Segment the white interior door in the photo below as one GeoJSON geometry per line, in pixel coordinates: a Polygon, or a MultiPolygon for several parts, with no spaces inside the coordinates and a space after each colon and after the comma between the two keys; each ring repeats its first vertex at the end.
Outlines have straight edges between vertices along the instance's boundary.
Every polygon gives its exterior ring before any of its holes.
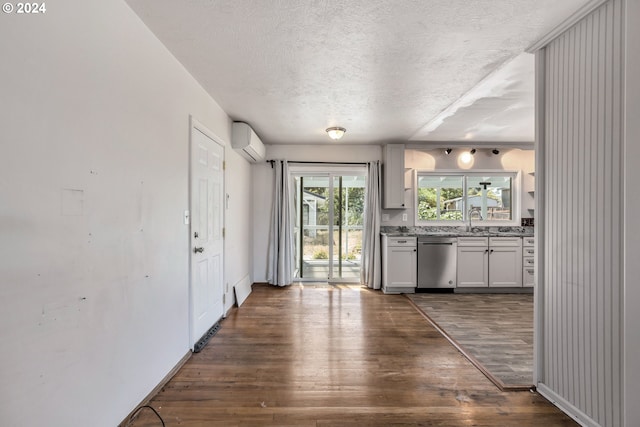
{"type": "Polygon", "coordinates": [[[224,148],[208,135],[206,129],[194,122],[191,128],[190,203],[191,216],[190,239],[191,255],[190,270],[191,348],[223,315],[224,249],[223,233],[224,169],[223,171],[224,148]]]}

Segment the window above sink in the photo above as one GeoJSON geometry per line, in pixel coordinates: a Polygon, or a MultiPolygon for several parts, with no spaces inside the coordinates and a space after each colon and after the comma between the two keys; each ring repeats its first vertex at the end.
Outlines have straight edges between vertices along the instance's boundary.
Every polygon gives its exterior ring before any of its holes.
{"type": "Polygon", "coordinates": [[[516,171],[490,170],[468,172],[454,171],[415,171],[415,191],[414,204],[416,225],[444,225],[461,226],[469,224],[470,214],[472,226],[520,225],[520,173],[516,171]]]}

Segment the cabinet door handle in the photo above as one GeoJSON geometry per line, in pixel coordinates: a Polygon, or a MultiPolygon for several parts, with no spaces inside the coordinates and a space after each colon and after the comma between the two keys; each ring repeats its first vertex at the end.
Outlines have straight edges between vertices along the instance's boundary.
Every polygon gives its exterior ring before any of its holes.
{"type": "Polygon", "coordinates": [[[495,251],[492,249],[491,248],[490,253],[493,253],[495,251]]]}

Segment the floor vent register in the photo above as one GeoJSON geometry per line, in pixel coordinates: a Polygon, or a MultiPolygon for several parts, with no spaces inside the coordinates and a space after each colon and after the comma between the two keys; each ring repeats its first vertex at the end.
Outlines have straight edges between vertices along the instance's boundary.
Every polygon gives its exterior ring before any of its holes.
{"type": "Polygon", "coordinates": [[[218,322],[212,326],[200,339],[194,346],[194,353],[199,353],[206,345],[213,336],[219,331],[220,327],[220,323],[218,322]]]}

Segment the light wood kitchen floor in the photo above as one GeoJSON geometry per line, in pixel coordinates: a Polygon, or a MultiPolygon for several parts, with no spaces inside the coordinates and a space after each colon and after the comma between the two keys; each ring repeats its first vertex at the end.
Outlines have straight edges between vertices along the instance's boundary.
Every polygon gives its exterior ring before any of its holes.
{"type": "Polygon", "coordinates": [[[533,384],[533,294],[512,293],[496,294],[422,293],[405,295],[433,322],[466,353],[468,357],[489,375],[500,388],[521,389],[530,389],[533,384]]]}
{"type": "MultiPolygon", "coordinates": [[[[294,286],[283,288],[254,285],[253,292],[240,309],[234,309],[202,352],[194,355],[150,403],[159,412],[167,426],[384,426],[392,425],[453,426],[574,426],[574,422],[535,392],[501,392],[426,321],[403,295],[387,295],[358,286],[294,286]]],[[[148,409],[143,409],[133,426],[159,426],[161,421],[148,409]]]]}

